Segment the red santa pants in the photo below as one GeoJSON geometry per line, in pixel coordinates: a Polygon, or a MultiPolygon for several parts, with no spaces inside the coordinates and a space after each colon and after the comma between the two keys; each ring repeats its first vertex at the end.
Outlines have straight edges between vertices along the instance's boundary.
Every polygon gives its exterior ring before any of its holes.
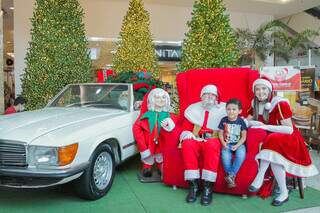
{"type": "Polygon", "coordinates": [[[196,140],[192,139],[187,139],[183,141],[182,146],[182,152],[184,164],[184,170],[185,168],[184,176],[185,180],[200,179],[200,170],[199,161],[203,161],[203,166],[201,178],[207,181],[214,182],[216,181],[217,173],[220,157],[220,152],[221,148],[219,139],[215,138],[207,139],[207,142],[200,142],[196,140]]]}

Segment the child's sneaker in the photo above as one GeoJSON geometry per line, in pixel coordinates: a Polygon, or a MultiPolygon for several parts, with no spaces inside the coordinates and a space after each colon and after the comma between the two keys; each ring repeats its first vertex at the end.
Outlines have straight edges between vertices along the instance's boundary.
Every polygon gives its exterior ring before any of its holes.
{"type": "Polygon", "coordinates": [[[225,178],[224,178],[228,185],[229,184],[233,182],[232,175],[226,175],[225,178]]]}
{"type": "Polygon", "coordinates": [[[228,188],[232,188],[236,187],[235,180],[235,176],[231,175],[229,175],[225,177],[225,179],[228,184],[228,186],[227,184],[228,188]]]}

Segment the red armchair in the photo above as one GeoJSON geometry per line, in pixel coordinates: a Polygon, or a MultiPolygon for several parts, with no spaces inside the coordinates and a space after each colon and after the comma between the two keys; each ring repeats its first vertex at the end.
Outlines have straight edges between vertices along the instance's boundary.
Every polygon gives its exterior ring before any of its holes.
{"type": "MultiPolygon", "coordinates": [[[[252,89],[252,84],[255,79],[258,78],[258,72],[256,71],[245,68],[212,68],[214,69],[191,70],[177,75],[177,85],[180,102],[180,116],[178,122],[174,131],[173,131],[163,147],[163,156],[164,160],[163,165],[163,182],[167,185],[174,185],[180,187],[188,187],[187,183],[184,179],[184,174],[183,161],[181,151],[178,147],[179,140],[179,136],[182,130],[179,124],[181,123],[185,109],[191,104],[200,101],[200,97],[199,97],[201,89],[204,85],[213,84],[217,86],[219,94],[220,101],[225,102],[231,98],[237,98],[242,101],[243,109],[243,116],[247,117],[247,112],[250,107],[253,96],[252,89]]],[[[247,150],[246,158],[236,178],[237,187],[233,189],[228,189],[224,179],[225,174],[221,163],[219,163],[218,175],[214,189],[215,192],[220,192],[234,194],[248,194],[250,193],[246,190],[255,177],[258,167],[255,157],[259,150],[259,144],[265,136],[266,133],[262,130],[261,133],[255,133],[253,138],[249,130],[248,137],[246,142],[247,150]]],[[[256,129],[254,131],[261,131],[256,129]]]]}

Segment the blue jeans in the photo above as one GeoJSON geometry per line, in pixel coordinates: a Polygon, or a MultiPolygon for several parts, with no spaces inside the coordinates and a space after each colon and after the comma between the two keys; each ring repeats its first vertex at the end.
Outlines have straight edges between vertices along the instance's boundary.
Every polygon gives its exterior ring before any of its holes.
{"type": "Polygon", "coordinates": [[[223,148],[221,152],[221,157],[223,165],[225,171],[228,175],[232,175],[236,176],[242,164],[245,159],[246,155],[246,148],[244,144],[240,145],[236,151],[232,151],[231,148],[234,144],[230,145],[229,143],[228,148],[223,148]],[[233,162],[232,164],[232,159],[233,153],[235,153],[235,157],[233,162]]]}

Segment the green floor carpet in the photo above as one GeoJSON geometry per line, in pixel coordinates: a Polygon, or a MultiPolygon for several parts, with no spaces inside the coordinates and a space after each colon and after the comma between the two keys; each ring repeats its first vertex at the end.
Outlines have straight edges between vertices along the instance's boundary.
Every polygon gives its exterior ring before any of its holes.
{"type": "Polygon", "coordinates": [[[120,166],[117,170],[117,174],[113,185],[107,196],[97,201],[90,202],[77,198],[69,186],[59,187],[54,189],[32,190],[0,189],[0,213],[13,213],[17,212],[26,213],[34,213],[38,212],[45,213],[85,213],[89,212],[96,213],[124,213],[128,212],[133,213],[147,212],[154,213],[167,213],[171,212],[178,213],[217,212],[249,213],[252,212],[280,212],[316,206],[320,206],[319,198],[320,192],[311,188],[305,189],[305,200],[300,199],[297,191],[291,192],[289,202],[282,207],[274,207],[270,205],[271,199],[263,200],[254,196],[245,200],[240,197],[221,194],[214,194],[214,203],[207,207],[202,207],[199,203],[191,204],[185,204],[184,199],[187,191],[183,189],[174,190],[170,187],[165,186],[159,183],[143,184],[138,181],[136,176],[139,165],[137,157],[120,166]]]}

